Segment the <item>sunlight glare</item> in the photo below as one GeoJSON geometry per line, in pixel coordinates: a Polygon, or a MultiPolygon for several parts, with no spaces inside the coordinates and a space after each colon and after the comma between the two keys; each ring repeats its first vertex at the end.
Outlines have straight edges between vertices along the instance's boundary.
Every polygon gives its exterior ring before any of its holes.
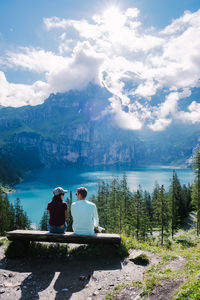
{"type": "Polygon", "coordinates": [[[109,32],[110,31],[116,31],[116,29],[121,28],[124,24],[126,19],[124,15],[123,15],[119,9],[119,8],[113,6],[109,8],[103,13],[103,20],[105,25],[109,32]]]}

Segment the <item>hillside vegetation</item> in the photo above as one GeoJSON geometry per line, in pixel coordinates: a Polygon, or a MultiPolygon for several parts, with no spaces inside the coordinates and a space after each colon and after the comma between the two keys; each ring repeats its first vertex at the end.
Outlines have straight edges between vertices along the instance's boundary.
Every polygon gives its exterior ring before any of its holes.
{"type": "Polygon", "coordinates": [[[93,166],[100,165],[107,165],[128,164],[131,166],[154,165],[173,165],[188,166],[193,149],[197,146],[199,137],[199,124],[172,123],[165,131],[159,132],[154,132],[148,128],[135,131],[120,128],[116,122],[115,117],[108,108],[109,104],[110,93],[105,89],[91,83],[82,91],[72,90],[65,93],[51,94],[43,104],[34,106],[26,106],[17,108],[11,107],[0,107],[0,157],[1,161],[0,165],[5,165],[13,169],[13,178],[7,176],[10,172],[6,174],[0,173],[0,182],[15,183],[24,172],[44,166],[51,167],[59,166],[62,162],[62,166],[75,165],[93,166]],[[24,157],[24,164],[21,158],[24,157]]]}
{"type": "Polygon", "coordinates": [[[123,283],[115,287],[113,291],[106,296],[106,300],[113,299],[123,299],[121,295],[131,293],[135,288],[135,291],[139,290],[137,299],[152,299],[195,300],[200,299],[200,239],[196,235],[196,229],[192,229],[174,238],[168,246],[160,246],[159,242],[153,241],[139,242],[135,239],[124,237],[123,242],[126,248],[130,250],[135,249],[142,250],[143,252],[147,251],[156,254],[161,258],[158,264],[154,264],[146,267],[143,280],[141,281],[133,282],[130,284],[123,283]]]}

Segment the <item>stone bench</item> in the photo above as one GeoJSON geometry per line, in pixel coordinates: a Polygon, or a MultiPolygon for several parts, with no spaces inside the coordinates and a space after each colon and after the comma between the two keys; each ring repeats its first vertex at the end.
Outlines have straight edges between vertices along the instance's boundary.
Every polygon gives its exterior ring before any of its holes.
{"type": "Polygon", "coordinates": [[[121,242],[121,238],[120,235],[116,234],[98,233],[91,236],[87,236],[77,235],[72,232],[66,232],[63,234],[59,234],[51,233],[47,231],[25,230],[13,230],[15,231],[11,231],[7,232],[7,238],[12,241],[29,242],[29,241],[46,242],[63,243],[84,244],[112,244],[118,246],[119,246],[121,242]]]}

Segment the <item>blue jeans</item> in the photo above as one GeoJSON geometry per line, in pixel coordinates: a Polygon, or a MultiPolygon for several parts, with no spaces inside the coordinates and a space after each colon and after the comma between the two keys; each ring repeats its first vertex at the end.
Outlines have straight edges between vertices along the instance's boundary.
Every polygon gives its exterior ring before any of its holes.
{"type": "Polygon", "coordinates": [[[65,232],[67,228],[67,224],[65,222],[64,224],[64,228],[59,227],[61,226],[50,225],[49,223],[48,228],[48,229],[50,232],[51,233],[64,233],[65,232]]]}

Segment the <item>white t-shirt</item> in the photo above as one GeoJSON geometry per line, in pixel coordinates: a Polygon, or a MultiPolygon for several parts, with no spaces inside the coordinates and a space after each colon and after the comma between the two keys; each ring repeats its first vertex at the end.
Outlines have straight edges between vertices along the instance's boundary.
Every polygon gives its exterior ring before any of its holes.
{"type": "Polygon", "coordinates": [[[89,201],[85,200],[76,200],[78,201],[72,203],[71,209],[71,213],[73,218],[73,230],[75,234],[82,235],[93,235],[94,233],[94,227],[98,226],[99,221],[98,216],[97,209],[95,204],[89,201]]]}

